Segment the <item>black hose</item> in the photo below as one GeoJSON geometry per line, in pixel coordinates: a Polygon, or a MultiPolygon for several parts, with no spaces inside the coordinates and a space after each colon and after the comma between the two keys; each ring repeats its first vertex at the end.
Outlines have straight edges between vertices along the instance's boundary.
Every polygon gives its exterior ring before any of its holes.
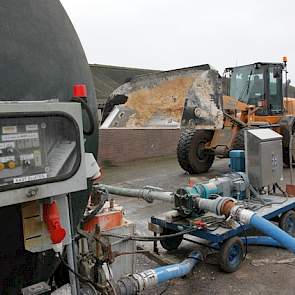
{"type": "Polygon", "coordinates": [[[94,217],[100,212],[103,207],[105,203],[108,199],[108,193],[105,191],[101,190],[98,192],[96,192],[101,194],[101,198],[98,205],[97,204],[94,210],[83,218],[82,223],[86,223],[94,217]]]}
{"type": "Polygon", "coordinates": [[[102,236],[120,238],[126,238],[130,239],[130,240],[151,242],[156,241],[168,239],[181,236],[185,234],[192,233],[190,232],[196,231],[196,228],[190,228],[173,234],[158,236],[144,236],[128,235],[110,234],[105,233],[101,233],[102,236]]]}
{"type": "Polygon", "coordinates": [[[85,110],[88,116],[90,126],[88,130],[85,130],[83,127],[83,133],[88,136],[92,135],[95,129],[95,124],[92,112],[90,108],[86,102],[82,99],[80,98],[76,98],[76,97],[72,99],[72,101],[81,103],[81,108],[85,110]]]}

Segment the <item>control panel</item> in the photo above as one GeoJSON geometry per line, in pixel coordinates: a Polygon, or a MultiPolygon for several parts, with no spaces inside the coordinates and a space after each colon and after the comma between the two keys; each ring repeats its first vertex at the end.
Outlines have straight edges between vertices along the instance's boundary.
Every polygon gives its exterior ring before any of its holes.
{"type": "Polygon", "coordinates": [[[1,120],[0,141],[0,187],[4,187],[10,184],[14,184],[46,178],[50,168],[49,168],[45,150],[46,146],[46,129],[48,125],[46,124],[45,119],[39,119],[33,120],[26,118],[7,118],[1,120]]]}
{"type": "Polygon", "coordinates": [[[80,104],[76,103],[42,102],[8,103],[0,102],[0,207],[6,205],[27,201],[31,198],[37,199],[85,189],[87,187],[86,182],[86,178],[84,152],[84,144],[81,108],[80,104]],[[33,188],[35,193],[31,194],[33,188]]]}

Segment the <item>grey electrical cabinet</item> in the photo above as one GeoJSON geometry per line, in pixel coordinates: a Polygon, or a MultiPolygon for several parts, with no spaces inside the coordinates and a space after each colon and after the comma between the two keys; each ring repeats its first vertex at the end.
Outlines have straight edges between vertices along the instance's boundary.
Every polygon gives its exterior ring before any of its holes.
{"type": "Polygon", "coordinates": [[[245,131],[245,148],[246,172],[248,175],[250,183],[255,187],[259,188],[274,184],[279,183],[283,181],[283,171],[282,148],[282,136],[276,132],[270,129],[266,128],[259,129],[254,129],[245,131]]]}

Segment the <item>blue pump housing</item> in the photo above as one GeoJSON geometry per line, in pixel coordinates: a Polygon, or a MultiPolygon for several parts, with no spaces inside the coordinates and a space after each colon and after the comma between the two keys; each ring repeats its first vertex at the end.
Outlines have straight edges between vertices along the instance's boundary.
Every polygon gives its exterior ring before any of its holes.
{"type": "Polygon", "coordinates": [[[203,198],[204,198],[208,199],[212,194],[216,194],[220,193],[218,189],[218,188],[215,183],[211,182],[206,182],[208,183],[204,183],[198,184],[196,185],[191,188],[191,193],[195,195],[195,194],[199,195],[203,198]]]}
{"type": "Polygon", "coordinates": [[[230,162],[230,167],[233,172],[245,172],[245,151],[243,150],[233,150],[229,152],[230,162]]]}

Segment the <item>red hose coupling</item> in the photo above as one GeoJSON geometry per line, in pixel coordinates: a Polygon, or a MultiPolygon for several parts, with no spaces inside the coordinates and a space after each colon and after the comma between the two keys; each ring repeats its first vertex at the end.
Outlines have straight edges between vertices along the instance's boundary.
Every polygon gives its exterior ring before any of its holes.
{"type": "Polygon", "coordinates": [[[51,240],[53,244],[57,244],[61,243],[64,239],[66,235],[66,231],[65,230],[62,226],[61,224],[60,217],[57,205],[55,201],[51,202],[53,203],[43,205],[43,219],[46,224],[47,224],[47,228],[50,235],[51,240]]]}

